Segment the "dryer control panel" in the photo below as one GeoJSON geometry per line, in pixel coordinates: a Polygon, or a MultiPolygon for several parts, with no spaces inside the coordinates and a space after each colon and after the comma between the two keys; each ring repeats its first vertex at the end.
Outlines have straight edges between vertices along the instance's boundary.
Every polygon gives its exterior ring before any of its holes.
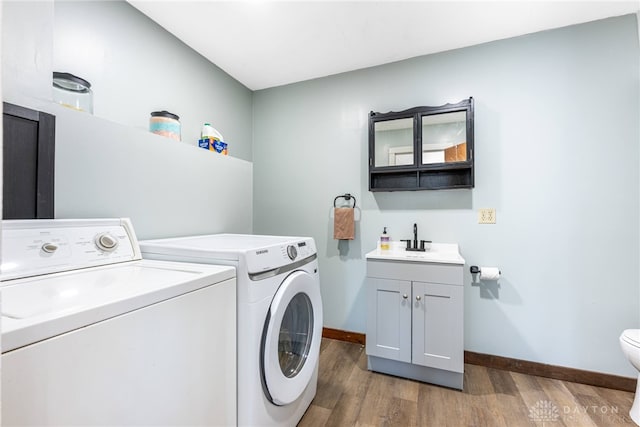
{"type": "Polygon", "coordinates": [[[88,220],[5,220],[2,224],[2,263],[0,267],[0,277],[1,281],[38,275],[136,260],[141,258],[136,237],[129,219],[90,219],[88,220]]]}
{"type": "Polygon", "coordinates": [[[314,240],[311,238],[294,238],[297,239],[284,243],[280,243],[272,246],[268,246],[251,251],[246,254],[247,268],[249,273],[258,273],[276,269],[300,261],[317,253],[314,240]]]}

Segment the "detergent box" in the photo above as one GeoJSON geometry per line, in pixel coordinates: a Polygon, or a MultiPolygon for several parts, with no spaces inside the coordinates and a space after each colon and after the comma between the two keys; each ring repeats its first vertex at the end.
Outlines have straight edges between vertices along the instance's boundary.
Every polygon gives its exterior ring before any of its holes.
{"type": "Polygon", "coordinates": [[[199,147],[225,155],[228,155],[228,144],[222,141],[220,141],[214,138],[203,138],[198,141],[199,147]]]}

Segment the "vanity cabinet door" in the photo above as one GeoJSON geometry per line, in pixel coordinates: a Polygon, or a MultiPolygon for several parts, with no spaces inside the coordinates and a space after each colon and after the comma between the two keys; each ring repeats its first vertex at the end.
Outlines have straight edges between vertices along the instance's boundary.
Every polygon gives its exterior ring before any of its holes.
{"type": "Polygon", "coordinates": [[[367,328],[366,351],[367,355],[411,363],[411,282],[407,281],[375,278],[368,277],[367,282],[367,328]]]}
{"type": "Polygon", "coordinates": [[[435,368],[458,372],[464,372],[463,359],[464,350],[463,335],[463,286],[458,286],[419,282],[413,282],[413,342],[412,363],[435,368]]]}

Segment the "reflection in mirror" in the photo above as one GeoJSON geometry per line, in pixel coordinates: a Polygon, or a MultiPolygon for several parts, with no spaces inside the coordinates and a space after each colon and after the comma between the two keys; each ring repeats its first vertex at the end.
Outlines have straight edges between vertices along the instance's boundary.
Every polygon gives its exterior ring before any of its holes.
{"type": "Polygon", "coordinates": [[[410,165],[414,165],[413,144],[413,123],[414,119],[412,117],[399,119],[375,122],[374,126],[375,136],[375,167],[385,166],[410,165]]]}
{"type": "Polygon", "coordinates": [[[466,161],[467,159],[466,111],[455,112],[422,116],[422,164],[444,163],[466,161]]]}

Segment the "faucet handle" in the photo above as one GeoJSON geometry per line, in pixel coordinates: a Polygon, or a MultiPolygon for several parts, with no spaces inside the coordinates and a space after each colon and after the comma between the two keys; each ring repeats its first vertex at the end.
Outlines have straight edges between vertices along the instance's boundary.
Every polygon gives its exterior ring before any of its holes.
{"type": "Polygon", "coordinates": [[[411,248],[411,240],[409,239],[404,239],[400,241],[406,242],[406,250],[410,250],[411,248]]]}
{"type": "Polygon", "coordinates": [[[429,243],[429,247],[432,242],[433,241],[425,240],[420,240],[420,249],[425,249],[425,243],[429,243]]]}

